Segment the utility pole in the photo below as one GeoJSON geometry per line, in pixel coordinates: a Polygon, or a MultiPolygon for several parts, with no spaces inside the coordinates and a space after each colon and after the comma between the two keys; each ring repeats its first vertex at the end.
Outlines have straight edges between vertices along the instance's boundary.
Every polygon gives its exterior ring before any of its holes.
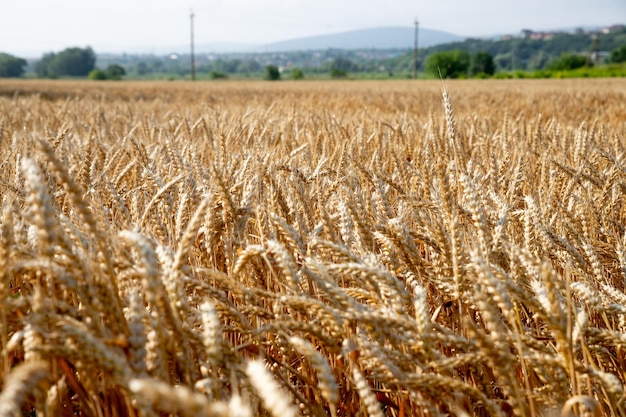
{"type": "Polygon", "coordinates": [[[194,27],[193,20],[195,15],[191,9],[190,16],[191,40],[191,81],[195,81],[195,65],[194,46],[194,27]]]}
{"type": "Polygon", "coordinates": [[[418,47],[418,40],[419,24],[417,18],[416,18],[414,23],[415,25],[414,43],[413,58],[413,73],[412,77],[413,79],[417,79],[417,69],[418,47]]]}

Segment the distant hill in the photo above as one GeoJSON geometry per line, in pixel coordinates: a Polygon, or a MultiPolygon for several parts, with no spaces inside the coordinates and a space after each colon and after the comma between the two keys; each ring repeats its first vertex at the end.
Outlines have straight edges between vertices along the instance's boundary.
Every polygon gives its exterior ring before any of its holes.
{"type": "MultiPolygon", "coordinates": [[[[264,45],[263,50],[268,51],[322,50],[331,48],[338,49],[397,49],[412,48],[414,41],[414,27],[381,27],[349,31],[339,33],[299,38],[277,42],[264,45]]],[[[442,31],[420,28],[418,42],[420,47],[427,47],[451,42],[462,41],[464,37],[442,31]]]]}
{"type": "MultiPolygon", "coordinates": [[[[207,43],[197,42],[194,49],[199,53],[242,53],[265,52],[286,52],[312,50],[343,49],[348,50],[379,49],[409,49],[413,47],[414,39],[414,27],[379,27],[374,28],[355,30],[331,34],[297,38],[265,44],[255,44],[220,42],[207,43]]],[[[464,41],[465,37],[442,31],[419,28],[419,47],[423,48],[447,43],[464,41]]],[[[128,53],[141,54],[168,55],[172,53],[188,53],[189,45],[162,46],[150,47],[129,47],[124,50],[128,53]]]]}

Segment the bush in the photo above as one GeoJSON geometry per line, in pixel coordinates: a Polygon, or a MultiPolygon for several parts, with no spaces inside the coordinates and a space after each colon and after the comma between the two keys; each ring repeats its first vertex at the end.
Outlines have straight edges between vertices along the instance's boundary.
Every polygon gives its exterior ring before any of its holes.
{"type": "Polygon", "coordinates": [[[93,80],[107,80],[107,75],[105,71],[100,69],[93,69],[88,75],[88,79],[93,80]]]}
{"type": "Polygon", "coordinates": [[[626,62],[626,45],[625,45],[620,48],[613,51],[612,52],[609,59],[611,63],[619,63],[626,62]]]}
{"type": "Polygon", "coordinates": [[[91,80],[121,80],[122,76],[126,75],[124,68],[116,64],[111,64],[105,70],[99,69],[95,69],[89,72],[88,77],[91,80]]]}
{"type": "Polygon", "coordinates": [[[425,62],[426,71],[432,74],[436,79],[440,76],[445,79],[448,78],[459,78],[467,75],[470,63],[470,58],[467,52],[460,50],[454,50],[435,53],[428,56],[425,62]]]}
{"type": "Polygon", "coordinates": [[[490,53],[486,52],[477,52],[471,56],[469,69],[470,75],[477,76],[480,74],[487,76],[493,75],[495,72],[495,65],[493,57],[490,53]]]}
{"type": "Polygon", "coordinates": [[[274,81],[280,80],[281,76],[280,71],[278,67],[274,65],[268,65],[267,67],[266,65],[266,70],[264,78],[265,80],[274,81]]]}
{"type": "Polygon", "coordinates": [[[330,73],[332,78],[344,78],[347,76],[347,72],[345,70],[338,68],[332,68],[330,73]]]}
{"type": "Polygon", "coordinates": [[[302,69],[298,68],[295,68],[291,70],[291,78],[294,80],[299,80],[304,78],[304,73],[302,69]]]}
{"type": "Polygon", "coordinates": [[[553,71],[551,70],[539,70],[527,72],[521,71],[496,73],[492,78],[496,79],[523,78],[542,79],[555,78],[559,79],[564,78],[589,78],[612,77],[626,77],[626,64],[614,64],[596,67],[583,67],[572,70],[553,71]]]}
{"type": "Polygon", "coordinates": [[[349,72],[358,71],[358,66],[354,64],[351,60],[340,56],[335,58],[332,62],[330,66],[331,76],[333,72],[340,77],[345,77],[349,72]]]}
{"type": "Polygon", "coordinates": [[[124,68],[119,65],[115,64],[110,64],[105,71],[107,79],[112,80],[121,80],[124,75],[126,75],[126,72],[124,68]]]}
{"type": "Polygon", "coordinates": [[[535,70],[535,74],[534,78],[552,78],[553,74],[554,73],[548,70],[537,70],[536,72],[535,70]]]}
{"type": "Polygon", "coordinates": [[[213,69],[210,73],[210,79],[215,80],[220,79],[224,79],[228,78],[228,75],[226,73],[214,70],[213,69]]]}
{"type": "Polygon", "coordinates": [[[562,54],[561,57],[554,60],[549,64],[548,69],[555,71],[564,71],[571,70],[583,67],[587,65],[588,61],[587,57],[579,55],[571,54],[562,54]]]}
{"type": "Polygon", "coordinates": [[[494,79],[512,79],[513,77],[513,75],[511,73],[507,72],[497,72],[499,73],[495,73],[493,76],[494,79]]]}

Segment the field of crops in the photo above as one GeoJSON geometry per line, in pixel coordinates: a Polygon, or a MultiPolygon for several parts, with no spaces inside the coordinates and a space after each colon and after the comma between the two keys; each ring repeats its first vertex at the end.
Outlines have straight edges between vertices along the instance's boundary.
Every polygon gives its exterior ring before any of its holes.
{"type": "Polygon", "coordinates": [[[626,416],[626,79],[598,80],[544,80],[458,81],[442,82],[161,82],[0,81],[0,389],[0,416],[327,416],[514,416],[626,416]]]}

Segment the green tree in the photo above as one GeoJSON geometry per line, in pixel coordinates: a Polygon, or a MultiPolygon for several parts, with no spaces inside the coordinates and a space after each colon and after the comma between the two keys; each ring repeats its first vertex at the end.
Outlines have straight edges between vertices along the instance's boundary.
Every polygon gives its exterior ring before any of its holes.
{"type": "Polygon", "coordinates": [[[623,45],[623,46],[617,49],[613,50],[611,54],[609,59],[611,63],[619,63],[626,62],[626,45],[623,45]]]}
{"type": "Polygon", "coordinates": [[[96,57],[94,51],[89,47],[83,49],[76,47],[71,48],[67,48],[56,55],[55,60],[55,68],[58,76],[85,76],[89,74],[89,72],[95,68],[96,57]]]}
{"type": "Polygon", "coordinates": [[[354,64],[351,60],[346,58],[342,56],[337,56],[339,57],[334,58],[330,65],[330,74],[332,78],[341,78],[346,77],[349,72],[358,70],[358,66],[354,64]]]}
{"type": "Polygon", "coordinates": [[[234,74],[238,72],[239,67],[244,62],[240,59],[218,59],[212,64],[212,69],[219,72],[223,72],[229,74],[234,74]]]}
{"type": "Polygon", "coordinates": [[[136,69],[135,70],[137,74],[137,75],[141,76],[146,75],[149,71],[149,69],[147,63],[143,61],[139,61],[136,65],[136,69]]]}
{"type": "Polygon", "coordinates": [[[556,71],[572,70],[583,67],[587,65],[588,61],[587,57],[581,55],[569,54],[562,54],[559,58],[555,59],[549,64],[548,69],[556,71]]]}
{"type": "Polygon", "coordinates": [[[339,56],[341,57],[337,57],[332,61],[331,66],[331,72],[333,69],[342,71],[346,73],[353,71],[356,71],[358,68],[352,61],[346,58],[339,56]]]}
{"type": "Polygon", "coordinates": [[[347,72],[345,70],[338,68],[332,67],[331,70],[330,74],[332,78],[343,78],[347,76],[347,72]]]}
{"type": "Polygon", "coordinates": [[[243,74],[247,75],[255,73],[260,73],[262,70],[262,66],[256,61],[252,59],[248,59],[239,62],[236,68],[236,73],[243,74]]]}
{"type": "Polygon", "coordinates": [[[164,67],[164,64],[162,60],[158,59],[153,59],[150,63],[150,68],[151,66],[150,72],[154,72],[158,73],[163,71],[164,67]]]}
{"type": "Polygon", "coordinates": [[[304,73],[302,69],[298,68],[293,68],[291,71],[291,78],[295,80],[299,80],[304,78],[304,73]]]}
{"type": "Polygon", "coordinates": [[[24,68],[27,64],[26,60],[14,56],[9,54],[4,53],[0,53],[0,77],[5,78],[17,78],[22,76],[25,72],[24,68]]]}
{"type": "Polygon", "coordinates": [[[441,75],[442,78],[456,78],[468,75],[467,74],[470,62],[470,56],[466,51],[458,50],[437,52],[428,56],[425,63],[426,71],[437,77],[441,75]]]}
{"type": "Polygon", "coordinates": [[[471,57],[469,69],[470,75],[475,76],[479,74],[485,74],[490,76],[495,73],[495,65],[493,57],[489,52],[480,51],[473,54],[471,57]]]}
{"type": "Polygon", "coordinates": [[[41,59],[35,63],[35,72],[38,77],[43,78],[54,78],[57,76],[54,69],[54,63],[56,58],[56,54],[54,52],[50,52],[43,55],[41,59]]]}
{"type": "Polygon", "coordinates": [[[126,72],[124,68],[119,65],[115,64],[112,64],[107,67],[105,71],[108,80],[121,80],[124,75],[125,77],[126,73],[126,72]]]}
{"type": "Polygon", "coordinates": [[[88,79],[93,80],[106,80],[107,78],[107,74],[104,70],[100,69],[93,69],[88,75],[88,79]]]}
{"type": "Polygon", "coordinates": [[[278,67],[274,65],[267,65],[266,68],[264,79],[272,81],[280,80],[281,76],[280,71],[278,67]]]}
{"type": "Polygon", "coordinates": [[[526,70],[537,70],[545,68],[548,66],[553,57],[543,50],[540,50],[527,60],[526,70]]]}
{"type": "Polygon", "coordinates": [[[54,78],[62,76],[87,76],[95,67],[96,56],[93,50],[89,47],[83,49],[76,47],[71,48],[67,48],[57,54],[53,53],[44,54],[41,60],[37,62],[35,69],[36,74],[40,77],[45,77],[54,78]]]}

